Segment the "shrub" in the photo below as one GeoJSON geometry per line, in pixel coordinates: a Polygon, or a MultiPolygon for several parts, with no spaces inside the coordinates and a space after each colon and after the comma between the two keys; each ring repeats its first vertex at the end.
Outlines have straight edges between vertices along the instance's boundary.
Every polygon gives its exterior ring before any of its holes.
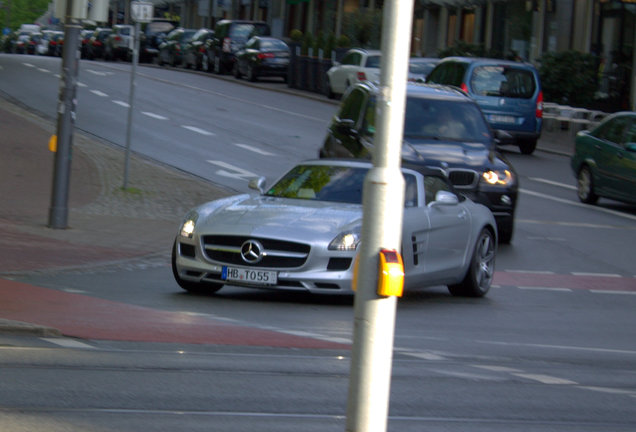
{"type": "Polygon", "coordinates": [[[300,43],[302,41],[303,37],[303,32],[298,29],[292,29],[290,33],[290,39],[294,42],[300,43]]]}
{"type": "Polygon", "coordinates": [[[594,99],[594,95],[598,88],[597,75],[599,60],[595,55],[574,51],[566,51],[562,52],[548,52],[541,57],[539,70],[544,96],[544,100],[556,103],[584,107],[592,106],[594,99]]]}

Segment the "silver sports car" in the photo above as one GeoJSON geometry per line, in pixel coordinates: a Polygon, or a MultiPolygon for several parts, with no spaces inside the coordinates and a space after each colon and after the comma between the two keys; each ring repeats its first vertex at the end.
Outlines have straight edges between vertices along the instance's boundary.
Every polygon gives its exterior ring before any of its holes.
{"type": "MultiPolygon", "coordinates": [[[[185,216],[175,240],[172,255],[173,274],[179,285],[187,291],[213,293],[225,285],[334,294],[339,293],[352,294],[351,284],[354,260],[360,239],[362,216],[362,192],[364,179],[372,164],[362,161],[321,159],[302,163],[294,167],[268,189],[264,189],[265,179],[252,180],[249,187],[260,190],[260,194],[242,194],[210,202],[194,208],[185,216]]],[[[405,288],[447,284],[451,294],[480,297],[487,293],[492,283],[497,244],[495,219],[489,209],[457,194],[442,174],[421,166],[402,167],[405,183],[402,252],[405,268],[405,288]]]]}

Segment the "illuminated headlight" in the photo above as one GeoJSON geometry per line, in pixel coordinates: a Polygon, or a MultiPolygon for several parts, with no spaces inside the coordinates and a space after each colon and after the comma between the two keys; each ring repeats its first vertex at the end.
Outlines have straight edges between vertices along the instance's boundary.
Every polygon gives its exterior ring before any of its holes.
{"type": "Polygon", "coordinates": [[[490,170],[482,173],[482,181],[490,185],[502,185],[500,186],[509,185],[514,183],[514,175],[511,171],[507,170],[490,170]]]}
{"type": "Polygon", "coordinates": [[[190,212],[185,218],[180,230],[180,236],[188,238],[192,238],[195,228],[198,217],[198,214],[195,212],[190,212]]]}
{"type": "Polygon", "coordinates": [[[348,251],[352,251],[356,250],[357,246],[360,241],[360,234],[358,230],[354,230],[350,231],[342,232],[331,241],[328,247],[329,250],[348,251]]]}

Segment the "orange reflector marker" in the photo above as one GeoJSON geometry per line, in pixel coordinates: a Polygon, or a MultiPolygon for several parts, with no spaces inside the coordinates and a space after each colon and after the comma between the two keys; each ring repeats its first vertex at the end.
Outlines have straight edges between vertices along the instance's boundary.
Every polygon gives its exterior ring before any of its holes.
{"type": "Polygon", "coordinates": [[[380,249],[379,270],[379,276],[378,281],[377,294],[381,296],[394,296],[401,297],[403,294],[404,278],[404,267],[401,255],[396,250],[380,249]]]}
{"type": "Polygon", "coordinates": [[[357,289],[358,272],[359,266],[359,254],[356,254],[356,256],[354,260],[354,266],[352,282],[352,290],[355,292],[357,289]]]}
{"type": "Polygon", "coordinates": [[[49,141],[48,146],[50,151],[52,152],[56,152],[57,148],[57,137],[56,135],[52,135],[49,141]]]}

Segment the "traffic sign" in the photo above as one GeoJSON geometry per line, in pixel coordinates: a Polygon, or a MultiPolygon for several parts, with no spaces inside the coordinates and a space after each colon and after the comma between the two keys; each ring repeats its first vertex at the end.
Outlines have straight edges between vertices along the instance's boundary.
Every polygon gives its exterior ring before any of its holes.
{"type": "Polygon", "coordinates": [[[152,21],[154,11],[153,7],[153,3],[145,2],[134,1],[130,3],[131,11],[131,15],[133,20],[140,23],[148,23],[152,21]]]}

